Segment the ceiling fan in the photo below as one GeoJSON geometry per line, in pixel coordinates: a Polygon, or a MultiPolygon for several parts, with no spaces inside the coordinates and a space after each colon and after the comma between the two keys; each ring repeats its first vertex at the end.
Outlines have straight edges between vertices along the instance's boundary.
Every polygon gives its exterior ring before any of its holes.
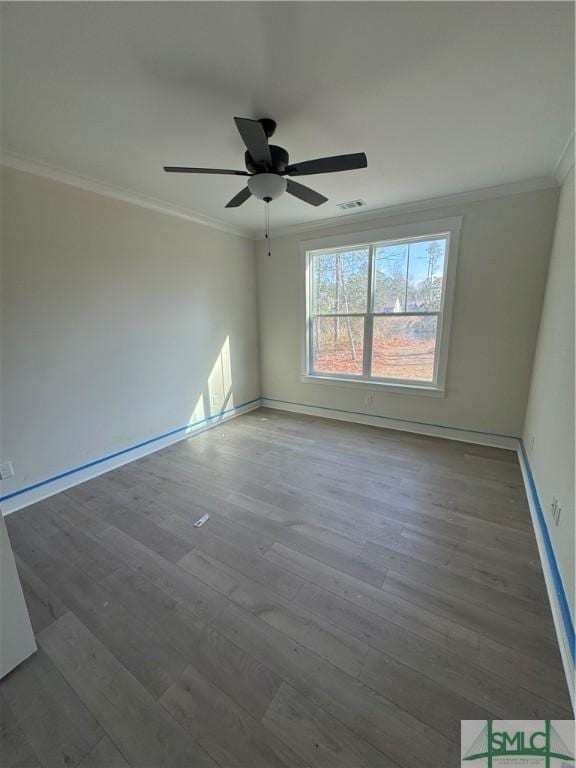
{"type": "Polygon", "coordinates": [[[253,196],[268,203],[282,195],[285,191],[310,205],[319,206],[329,199],[308,187],[285,177],[312,175],[367,168],[367,159],[364,153],[349,154],[322,158],[289,165],[289,156],[287,151],[281,147],[269,144],[268,140],[276,131],[276,121],[266,118],[257,120],[235,117],[234,121],[246,147],[245,158],[246,171],[173,166],[165,166],[164,171],[171,173],[191,173],[233,175],[248,177],[247,185],[227,203],[226,208],[240,207],[249,197],[253,196]]]}

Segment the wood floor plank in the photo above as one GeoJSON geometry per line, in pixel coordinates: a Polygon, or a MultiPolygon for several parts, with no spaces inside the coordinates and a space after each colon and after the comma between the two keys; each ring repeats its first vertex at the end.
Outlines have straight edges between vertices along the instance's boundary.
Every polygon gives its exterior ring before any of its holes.
{"type": "Polygon", "coordinates": [[[389,547],[369,541],[363,551],[363,556],[369,561],[383,568],[433,586],[437,589],[451,595],[469,600],[489,607],[497,613],[515,616],[529,627],[536,626],[541,623],[540,616],[548,614],[548,606],[534,595],[520,596],[498,586],[486,584],[469,576],[451,573],[447,568],[431,564],[395,549],[393,545],[389,547]]]}
{"type": "Polygon", "coordinates": [[[360,552],[363,545],[362,540],[355,539],[339,531],[321,524],[313,518],[308,519],[305,505],[290,498],[288,493],[282,498],[276,494],[276,503],[271,503],[271,491],[252,483],[243,482],[233,483],[228,482],[216,484],[207,482],[203,472],[185,484],[171,486],[171,494],[189,503],[191,498],[196,498],[207,511],[213,510],[223,515],[236,514],[235,508],[241,507],[285,528],[287,535],[291,533],[308,538],[313,541],[353,556],[360,552]]]}
{"type": "MultiPolygon", "coordinates": [[[[298,598],[310,611],[361,639],[382,655],[387,676],[392,668],[391,660],[398,662],[433,680],[440,686],[453,691],[456,695],[475,703],[484,710],[479,717],[469,717],[465,719],[480,719],[492,711],[499,713],[509,711],[514,705],[525,712],[545,712],[547,705],[540,697],[500,679],[490,670],[485,667],[481,669],[477,663],[457,656],[444,646],[430,641],[405,630],[368,612],[351,602],[329,593],[308,582],[300,592],[298,598]]],[[[366,664],[360,676],[366,683],[374,670],[366,664]]],[[[556,702],[553,706],[559,716],[566,715],[568,711],[556,702]]],[[[400,676],[408,677],[406,670],[400,676]]],[[[370,653],[368,657],[374,659],[374,654],[370,653]]],[[[443,701],[448,697],[443,693],[443,701]]]]}
{"type": "Polygon", "coordinates": [[[0,692],[0,757],[4,768],[41,768],[41,764],[34,750],[23,729],[8,703],[0,692]]]}
{"type": "Polygon", "coordinates": [[[35,572],[25,561],[15,554],[15,560],[34,632],[37,633],[69,610],[58,596],[35,572]]]}
{"type": "Polygon", "coordinates": [[[567,694],[564,689],[564,671],[561,665],[557,664],[553,666],[532,655],[520,653],[517,649],[513,649],[488,637],[480,636],[479,641],[479,665],[490,672],[498,674],[513,685],[517,685],[519,680],[525,688],[548,700],[569,710],[570,704],[567,694]]]}
{"type": "Polygon", "coordinates": [[[219,506],[220,514],[230,518],[256,534],[263,531],[276,541],[282,543],[326,564],[334,567],[352,576],[375,586],[380,586],[384,581],[386,574],[386,569],[382,568],[363,558],[335,546],[333,542],[327,544],[296,526],[282,524],[273,519],[260,514],[253,503],[245,496],[233,494],[234,500],[229,500],[226,506],[219,506]]]}
{"type": "Polygon", "coordinates": [[[368,650],[367,644],[323,621],[306,610],[284,600],[255,582],[213,560],[204,554],[193,551],[180,561],[180,566],[226,595],[236,604],[256,615],[261,620],[275,627],[352,675],[359,674],[368,650]]]}
{"type": "MultiPolygon", "coordinates": [[[[297,603],[307,608],[309,612],[351,634],[374,649],[395,652],[398,648],[406,650],[412,643],[420,649],[426,649],[449,657],[455,653],[446,643],[434,641],[438,639],[423,633],[414,633],[390,620],[364,608],[355,601],[350,601],[321,588],[314,584],[307,582],[299,592],[297,603]]],[[[463,654],[460,658],[471,664],[476,662],[477,648],[471,654],[463,654]]]]}
{"type": "Polygon", "coordinates": [[[307,764],[296,753],[285,744],[282,735],[277,736],[255,719],[208,681],[194,667],[189,667],[178,681],[163,695],[161,702],[172,715],[206,750],[221,766],[240,768],[300,768],[307,764]]]}
{"type": "Polygon", "coordinates": [[[450,654],[433,644],[427,643],[407,634],[402,638],[387,637],[385,656],[398,660],[460,696],[496,714],[505,720],[505,713],[514,710],[520,713],[527,719],[536,719],[544,717],[546,712],[561,719],[569,716],[569,711],[559,702],[551,703],[517,685],[510,684],[497,674],[469,663],[454,654],[450,654]]]}
{"type": "Polygon", "coordinates": [[[505,529],[487,525],[483,528],[485,536],[479,537],[477,528],[468,529],[468,536],[459,540],[450,539],[423,532],[407,523],[402,529],[402,536],[415,541],[442,547],[449,547],[453,546],[458,554],[468,556],[491,567],[505,569],[507,573],[521,579],[525,572],[530,579],[536,576],[536,581],[542,582],[542,571],[534,541],[527,536],[507,535],[505,529]]]}
{"type": "Polygon", "coordinates": [[[438,566],[458,575],[464,576],[530,602],[544,603],[546,595],[541,570],[515,562],[503,562],[503,557],[491,557],[469,544],[463,543],[449,545],[433,541],[417,532],[403,530],[402,534],[393,544],[395,550],[430,564],[438,566]]]}
{"type": "MultiPolygon", "coordinates": [[[[311,447],[307,445],[305,449],[307,458],[318,457],[318,463],[315,463],[315,472],[318,477],[332,478],[341,482],[342,478],[331,472],[333,465],[345,458],[349,464],[362,457],[363,463],[358,473],[364,474],[362,486],[363,492],[376,491],[379,497],[383,488],[390,487],[390,481],[396,484],[402,481],[420,486],[425,485],[432,489],[441,485],[443,493],[450,495],[457,494],[463,499],[467,497],[481,499],[487,494],[488,498],[505,493],[514,498],[521,494],[521,485],[518,472],[513,478],[503,473],[488,479],[469,471],[454,455],[450,455],[450,463],[433,460],[430,451],[426,453],[425,460],[418,465],[413,460],[398,466],[396,461],[387,461],[381,469],[370,473],[370,469],[385,455],[387,460],[390,456],[383,449],[383,441],[378,442],[378,455],[366,453],[366,441],[339,441],[336,446],[337,452],[334,457],[330,456],[330,449],[334,450],[334,444],[311,447]],[[335,458],[335,461],[323,463],[323,458],[335,458]]],[[[296,458],[293,454],[285,459],[288,466],[296,469],[301,458],[296,458]]],[[[318,429],[318,422],[314,423],[314,430],[318,429]]]]}
{"type": "Polygon", "coordinates": [[[168,768],[173,765],[183,768],[207,767],[217,765],[197,743],[191,739],[123,666],[84,626],[73,614],[69,613],[57,620],[39,635],[39,642],[79,697],[95,716],[122,753],[132,765],[168,768]]]}
{"type": "Polygon", "coordinates": [[[115,746],[108,736],[105,736],[81,762],[78,768],[129,768],[129,764],[115,746]]]}
{"type": "Polygon", "coordinates": [[[99,540],[112,551],[124,558],[126,563],[134,570],[146,577],[149,581],[186,607],[199,617],[207,619],[227,608],[228,600],[218,592],[176,565],[166,560],[119,530],[105,530],[99,536],[99,540]]]}
{"type": "Polygon", "coordinates": [[[471,540],[477,545],[492,549],[502,558],[507,557],[510,552],[520,556],[521,561],[532,566],[540,567],[538,550],[533,531],[529,530],[523,532],[513,531],[502,526],[479,522],[469,527],[471,540]]]}
{"type": "MultiPolygon", "coordinates": [[[[126,503],[135,504],[141,513],[147,515],[157,523],[195,547],[205,529],[195,527],[194,523],[209,510],[171,493],[169,488],[163,487],[160,493],[154,494],[148,488],[144,491],[138,489],[124,492],[122,497],[126,503]]],[[[210,510],[209,534],[234,543],[235,546],[255,555],[264,555],[275,540],[263,533],[257,535],[214,511],[210,510]]]]}
{"type": "MultiPolygon", "coordinates": [[[[21,727],[43,766],[51,768],[71,768],[77,765],[92,749],[104,735],[100,725],[41,647],[38,651],[2,681],[2,696],[16,716],[21,727]]],[[[71,614],[67,613],[55,622],[67,621],[71,614]]]]}
{"type": "Polygon", "coordinates": [[[92,539],[88,538],[77,525],[66,524],[60,532],[49,537],[58,549],[59,555],[78,567],[91,579],[98,581],[107,576],[112,572],[122,567],[121,561],[113,556],[92,539]]]}
{"type": "Polygon", "coordinates": [[[513,616],[498,613],[483,605],[440,591],[432,585],[394,572],[389,572],[383,585],[382,589],[425,609],[446,617],[485,636],[499,638],[507,646],[537,657],[544,656],[549,664],[561,665],[557,642],[551,633],[551,616],[548,621],[543,619],[537,626],[531,626],[529,633],[521,622],[516,620],[513,616]]]}
{"type": "Polygon", "coordinates": [[[477,659],[479,639],[478,633],[435,613],[428,611],[393,594],[365,583],[279,543],[275,543],[266,554],[266,558],[289,570],[293,571],[311,583],[337,595],[388,621],[440,644],[450,650],[472,660],[477,659]]]}
{"type": "Polygon", "coordinates": [[[278,567],[258,554],[241,549],[225,539],[211,535],[208,523],[205,531],[201,531],[197,537],[195,550],[207,555],[212,559],[220,561],[251,579],[263,585],[288,600],[292,600],[303,583],[301,578],[278,567]]]}
{"type": "MultiPolygon", "coordinates": [[[[321,439],[316,439],[311,445],[309,441],[297,441],[293,439],[290,444],[288,459],[295,459],[300,462],[313,460],[315,465],[325,469],[333,468],[339,471],[352,468],[361,477],[383,478],[388,477],[395,479],[401,474],[417,474],[424,467],[424,461],[412,455],[399,455],[395,450],[389,450],[385,441],[379,441],[372,445],[365,435],[355,439],[347,439],[341,429],[333,432],[334,440],[321,434],[321,439]],[[385,456],[385,463],[381,460],[385,456]]],[[[279,450],[278,433],[267,434],[264,430],[252,431],[254,439],[270,446],[275,450],[279,450]]],[[[246,431],[240,433],[240,449],[246,437],[246,431]]],[[[313,422],[314,433],[321,427],[318,421],[313,422]]],[[[310,424],[304,428],[310,433],[310,424]]]]}
{"type": "MultiPolygon", "coordinates": [[[[332,506],[342,514],[350,516],[357,516],[370,521],[375,528],[385,527],[381,534],[388,535],[388,526],[402,526],[409,524],[425,532],[456,539],[466,538],[469,520],[453,513],[444,512],[438,515],[431,514],[429,504],[417,503],[387,492],[384,496],[385,501],[381,500],[368,499],[358,494],[350,499],[345,492],[339,493],[333,492],[330,485],[314,484],[313,488],[308,489],[307,493],[319,497],[325,504],[332,506]]],[[[298,478],[291,484],[285,479],[271,486],[292,495],[302,494],[298,478]]]]}
{"type": "Polygon", "coordinates": [[[99,508],[93,507],[101,518],[104,521],[124,532],[150,549],[171,562],[175,562],[185,555],[190,549],[189,543],[162,528],[147,518],[141,515],[135,510],[121,505],[111,506],[106,504],[99,508]]]}
{"type": "Polygon", "coordinates": [[[360,678],[366,685],[375,690],[453,742],[458,743],[460,736],[460,719],[484,719],[488,717],[490,710],[477,704],[438,683],[415,669],[400,662],[395,658],[371,649],[360,678]],[[438,700],[443,703],[438,707],[438,700]]]}
{"type": "MultiPolygon", "coordinates": [[[[317,483],[321,480],[339,485],[342,481],[345,467],[326,455],[325,447],[315,452],[307,448],[307,454],[297,458],[292,455],[282,457],[281,463],[268,457],[261,457],[258,461],[243,445],[235,449],[226,445],[218,447],[214,454],[218,456],[217,466],[218,470],[211,475],[215,478],[225,479],[231,484],[236,479],[246,479],[270,489],[285,478],[298,478],[303,484],[302,489],[315,490],[317,483]],[[314,471],[310,472],[310,460],[314,461],[314,471]]],[[[379,472],[371,471],[366,463],[355,466],[355,471],[361,484],[378,490],[380,493],[399,480],[400,472],[395,468],[380,464],[379,472]]],[[[211,464],[204,455],[200,456],[188,455],[185,463],[203,467],[211,464]]],[[[407,469],[401,470],[406,475],[407,469]]]]}
{"type": "MultiPolygon", "coordinates": [[[[274,523],[281,525],[288,534],[294,534],[310,540],[311,544],[316,543],[320,546],[325,546],[343,553],[352,559],[361,552],[363,537],[356,537],[340,525],[328,524],[317,516],[312,515],[308,519],[308,510],[304,502],[295,498],[288,503],[285,498],[291,495],[290,491],[284,494],[284,500],[278,498],[278,502],[283,506],[256,498],[252,495],[232,489],[227,496],[228,501],[274,523]],[[286,506],[294,507],[286,510],[286,506]]],[[[387,525],[387,532],[391,526],[387,525]]]]}
{"type": "Polygon", "coordinates": [[[262,722],[280,737],[286,740],[305,757],[307,764],[322,768],[373,768],[378,765],[384,768],[394,768],[394,763],[368,744],[359,739],[337,720],[287,684],[283,684],[273,700],[262,722]]]}
{"type": "Polygon", "coordinates": [[[195,667],[201,671],[204,677],[218,687],[256,718],[261,718],[282,680],[276,673],[263,665],[252,656],[246,653],[211,626],[196,617],[181,604],[138,574],[127,571],[113,575],[107,583],[129,610],[143,620],[159,628],[168,643],[172,646],[195,667]]]}
{"type": "Polygon", "coordinates": [[[65,520],[53,512],[50,499],[47,499],[18,511],[18,522],[29,527],[41,536],[46,538],[53,534],[57,534],[63,530],[66,524],[65,520]]]}
{"type": "MultiPolygon", "coordinates": [[[[293,498],[296,505],[296,511],[291,514],[286,512],[279,517],[290,520],[295,524],[302,526],[304,521],[311,520],[326,529],[332,530],[354,542],[365,542],[378,537],[390,539],[398,536],[403,528],[403,523],[365,512],[351,515],[348,509],[339,508],[332,501],[328,502],[320,497],[312,499],[311,494],[288,482],[287,474],[283,472],[282,479],[268,483],[267,487],[273,490],[277,490],[286,496],[293,498]]],[[[360,552],[362,548],[358,547],[356,553],[360,552]]],[[[350,545],[347,551],[353,551],[350,545]]]]}
{"type": "Polygon", "coordinates": [[[102,520],[90,512],[83,501],[87,484],[81,484],[66,491],[44,500],[54,514],[61,518],[70,524],[80,528],[85,535],[89,535],[100,532],[110,527],[108,523],[103,522],[102,520]]]}
{"type": "Polygon", "coordinates": [[[458,763],[460,719],[570,717],[567,689],[518,460],[511,451],[262,408],[90,480],[8,517],[6,522],[47,671],[33,657],[9,676],[10,695],[3,735],[13,765],[151,768],[164,765],[276,766],[327,765],[444,768],[458,763]],[[211,517],[202,529],[192,525],[205,512],[211,517]],[[52,691],[50,673],[58,682],[52,691]]]}
{"type": "Polygon", "coordinates": [[[244,612],[232,604],[218,620],[218,628],[241,647],[253,653],[268,666],[277,670],[284,679],[361,737],[404,768],[411,768],[415,765],[431,768],[444,764],[449,765],[456,752],[456,744],[375,691],[331,664],[273,627],[244,612]]]}
{"type": "Polygon", "coordinates": [[[136,616],[127,612],[125,608],[116,598],[111,590],[107,589],[61,557],[51,537],[43,540],[31,531],[25,532],[19,531],[14,540],[15,550],[29,565],[33,565],[51,589],[57,593],[60,599],[119,659],[155,697],[159,697],[186,666],[186,661],[173,649],[169,650],[164,647],[156,627],[145,626],[136,616]]]}

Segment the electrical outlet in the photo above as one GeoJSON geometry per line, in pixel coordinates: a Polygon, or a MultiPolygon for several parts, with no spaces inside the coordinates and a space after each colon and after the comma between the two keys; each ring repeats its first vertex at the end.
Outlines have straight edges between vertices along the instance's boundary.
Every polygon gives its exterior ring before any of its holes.
{"type": "Polygon", "coordinates": [[[535,436],[532,436],[530,440],[530,449],[531,451],[534,447],[535,441],[535,436]]]}
{"type": "Polygon", "coordinates": [[[13,467],[12,462],[8,461],[0,464],[0,480],[4,480],[14,476],[14,471],[13,467]]]}

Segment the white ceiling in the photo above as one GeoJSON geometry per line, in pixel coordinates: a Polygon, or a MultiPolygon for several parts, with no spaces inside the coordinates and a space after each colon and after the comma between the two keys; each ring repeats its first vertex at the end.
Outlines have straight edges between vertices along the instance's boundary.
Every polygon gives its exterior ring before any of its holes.
{"type": "Polygon", "coordinates": [[[274,141],[289,150],[292,162],[327,155],[366,151],[369,169],[300,179],[331,199],[317,210],[285,195],[271,206],[272,224],[284,227],[342,215],[335,205],[361,196],[372,209],[552,174],[573,129],[574,6],[567,2],[367,2],[90,3],[2,3],[2,130],[3,150],[210,217],[252,233],[263,229],[263,204],[252,199],[239,209],[225,210],[224,205],[244,184],[238,177],[176,176],[162,173],[164,163],[243,169],[243,146],[231,118],[271,116],[279,123],[274,141]]]}

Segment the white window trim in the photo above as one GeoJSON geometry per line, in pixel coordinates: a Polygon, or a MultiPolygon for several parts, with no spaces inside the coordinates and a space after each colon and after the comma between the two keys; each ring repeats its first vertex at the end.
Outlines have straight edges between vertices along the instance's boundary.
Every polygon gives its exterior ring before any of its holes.
{"type": "Polygon", "coordinates": [[[342,235],[303,240],[299,243],[302,269],[301,278],[301,380],[306,383],[326,384],[405,394],[444,397],[446,392],[446,379],[451,331],[452,315],[460,232],[463,216],[416,222],[342,235]],[[340,375],[315,374],[310,372],[309,305],[310,275],[309,271],[310,253],[336,248],[365,245],[387,241],[416,239],[439,236],[447,236],[447,255],[444,266],[444,287],[441,306],[439,311],[438,350],[435,361],[434,383],[419,383],[340,375]]]}

